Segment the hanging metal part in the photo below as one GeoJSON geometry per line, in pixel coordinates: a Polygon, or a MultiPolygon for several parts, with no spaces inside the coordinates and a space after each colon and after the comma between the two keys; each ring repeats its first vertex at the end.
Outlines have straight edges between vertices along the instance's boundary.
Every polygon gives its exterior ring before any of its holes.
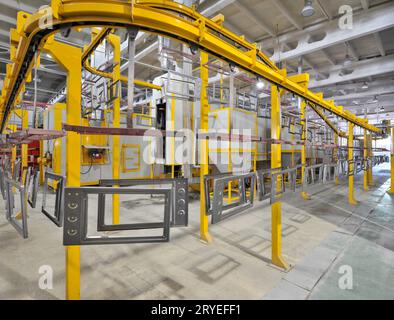
{"type": "Polygon", "coordinates": [[[20,177],[21,165],[21,160],[19,159],[15,161],[13,170],[12,175],[12,179],[16,181],[19,181],[20,177]]]}
{"type": "Polygon", "coordinates": [[[5,178],[6,196],[7,200],[6,207],[6,215],[7,219],[10,223],[18,232],[24,239],[28,238],[27,215],[27,209],[26,205],[27,201],[27,196],[25,188],[21,183],[7,177],[5,178]],[[16,219],[14,212],[15,206],[15,198],[13,190],[14,188],[19,191],[20,197],[20,207],[21,211],[20,212],[21,220],[16,219]]]}
{"type": "Polygon", "coordinates": [[[63,176],[48,172],[45,172],[45,177],[43,190],[42,209],[41,208],[42,213],[46,215],[57,227],[62,227],[63,223],[64,207],[64,197],[65,177],[63,176]],[[47,196],[49,189],[49,180],[53,180],[53,188],[55,191],[56,196],[55,201],[54,213],[53,215],[46,210],[46,202],[47,196]]]}
{"type": "MultiPolygon", "coordinates": [[[[188,225],[188,206],[189,202],[188,195],[188,179],[182,178],[178,178],[174,179],[119,179],[121,180],[106,179],[100,180],[99,185],[103,187],[117,186],[118,187],[144,186],[151,185],[156,186],[171,185],[174,192],[171,197],[171,226],[176,227],[184,227],[188,225]]],[[[107,226],[102,224],[102,228],[98,228],[98,231],[112,231],[116,226],[107,226]]],[[[99,209],[104,208],[105,198],[105,194],[100,194],[101,200],[103,205],[99,204],[99,209]]],[[[102,218],[103,214],[101,214],[102,218]]]]}
{"type": "Polygon", "coordinates": [[[298,169],[303,168],[300,166],[296,166],[298,167],[291,168],[284,170],[276,171],[278,170],[273,170],[271,177],[270,203],[272,204],[277,202],[282,201],[292,194],[287,192],[286,183],[288,184],[289,188],[288,188],[292,193],[296,192],[297,172],[298,169]],[[279,181],[279,187],[278,184],[278,179],[279,181]],[[286,180],[287,177],[287,182],[286,180]]]}
{"type": "Polygon", "coordinates": [[[258,186],[257,190],[259,198],[259,201],[263,201],[270,198],[271,194],[271,182],[270,184],[271,176],[271,169],[266,169],[268,170],[257,170],[257,186],[258,186]]]}
{"type": "Polygon", "coordinates": [[[127,114],[127,128],[133,128],[133,122],[134,100],[134,89],[135,67],[135,62],[134,64],[135,56],[135,51],[136,47],[135,40],[139,30],[138,28],[129,28],[128,31],[128,47],[129,51],[128,62],[128,74],[127,99],[128,103],[127,114]]]}
{"type": "Polygon", "coordinates": [[[323,184],[327,183],[331,181],[335,181],[339,176],[339,165],[338,163],[334,163],[332,164],[326,164],[324,165],[323,178],[323,184]]]}
{"type": "Polygon", "coordinates": [[[322,184],[323,182],[324,164],[316,164],[318,165],[314,165],[305,167],[304,172],[304,181],[302,186],[303,192],[307,191],[308,187],[314,186],[316,184],[322,184]]]}
{"type": "Polygon", "coordinates": [[[204,177],[205,189],[205,194],[206,214],[212,216],[212,224],[220,223],[223,220],[242,212],[252,207],[253,207],[255,185],[256,179],[255,173],[250,173],[245,175],[226,175],[222,176],[214,175],[208,175],[204,177]],[[235,181],[238,183],[238,196],[239,198],[237,202],[230,203],[225,205],[224,202],[225,187],[230,183],[235,181]],[[210,181],[212,185],[213,196],[212,199],[210,193],[210,181]],[[249,189],[249,197],[247,194],[247,189],[249,189]]]}
{"type": "MultiPolygon", "coordinates": [[[[124,244],[135,243],[149,243],[168,242],[170,237],[171,199],[171,189],[141,189],[102,187],[85,187],[83,188],[66,188],[65,193],[65,211],[63,235],[63,242],[64,246],[83,245],[124,244]],[[164,195],[165,199],[163,221],[159,223],[153,223],[151,229],[163,228],[163,234],[158,236],[112,236],[107,233],[104,235],[88,235],[88,195],[99,195],[101,194],[108,195],[120,194],[121,195],[164,195]]],[[[129,229],[123,228],[122,224],[118,224],[116,230],[137,230],[144,229],[135,224],[129,229]]]]}
{"type": "Polygon", "coordinates": [[[6,178],[8,174],[6,170],[2,167],[0,167],[0,188],[1,194],[3,198],[3,200],[5,200],[7,199],[6,188],[5,178],[6,178]]]}
{"type": "Polygon", "coordinates": [[[33,109],[33,127],[36,128],[37,126],[37,95],[38,71],[38,56],[39,52],[37,50],[35,53],[35,60],[34,79],[34,90],[33,109]]]}
{"type": "Polygon", "coordinates": [[[39,178],[40,172],[39,170],[35,170],[33,174],[31,175],[27,191],[28,195],[28,202],[32,209],[36,207],[37,198],[39,187],[39,178]]]}

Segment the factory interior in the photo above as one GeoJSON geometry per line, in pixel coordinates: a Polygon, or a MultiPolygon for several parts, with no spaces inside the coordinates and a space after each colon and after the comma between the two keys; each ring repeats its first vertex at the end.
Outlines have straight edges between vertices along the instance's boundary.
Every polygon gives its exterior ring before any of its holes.
{"type": "Polygon", "coordinates": [[[394,300],[394,0],[0,0],[0,300],[305,300],[394,300]]]}

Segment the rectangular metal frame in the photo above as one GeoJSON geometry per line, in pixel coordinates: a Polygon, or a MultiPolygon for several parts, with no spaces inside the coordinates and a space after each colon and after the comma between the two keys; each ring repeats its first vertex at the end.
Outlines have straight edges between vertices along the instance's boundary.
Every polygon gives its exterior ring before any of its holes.
{"type": "MultiPolygon", "coordinates": [[[[189,202],[188,183],[188,179],[184,178],[176,178],[174,179],[122,179],[118,180],[110,179],[103,179],[99,181],[99,185],[107,187],[112,186],[129,187],[133,186],[150,185],[171,184],[173,187],[172,199],[171,204],[171,227],[184,227],[188,226],[188,206],[189,202]]],[[[105,231],[107,227],[103,225],[103,229],[97,231],[105,231]]],[[[106,199],[102,200],[104,204],[106,199]]],[[[106,197],[103,194],[102,197],[106,197]]]]}
{"type": "Polygon", "coordinates": [[[6,192],[7,196],[6,215],[7,219],[10,223],[24,239],[28,238],[27,213],[27,205],[26,207],[27,199],[26,190],[24,185],[19,182],[9,178],[5,176],[6,192]],[[20,193],[21,209],[21,223],[13,217],[14,204],[15,198],[14,200],[13,188],[17,189],[20,193]]]}
{"type": "Polygon", "coordinates": [[[12,175],[13,180],[18,181],[19,181],[20,174],[21,168],[21,160],[19,159],[15,161],[13,170],[12,175]]]}
{"type": "Polygon", "coordinates": [[[40,172],[39,170],[35,170],[33,174],[30,177],[29,185],[27,186],[28,200],[29,205],[33,208],[37,207],[36,206],[37,198],[39,187],[39,176],[40,172]],[[31,191],[30,189],[31,186],[31,191]]]}
{"type": "Polygon", "coordinates": [[[323,184],[324,182],[323,176],[324,170],[324,164],[318,164],[316,165],[308,166],[304,168],[304,177],[303,185],[302,187],[304,192],[309,186],[311,186],[317,184],[323,184]],[[318,174],[316,178],[316,175],[316,169],[318,169],[318,174]]]}
{"type": "MultiPolygon", "coordinates": [[[[80,188],[65,188],[65,208],[63,236],[63,244],[67,246],[70,245],[93,245],[116,244],[141,243],[148,243],[169,242],[170,230],[171,203],[170,199],[172,191],[171,189],[138,189],[124,188],[102,187],[84,187],[80,188]],[[103,236],[88,236],[87,232],[88,222],[88,194],[153,194],[165,196],[164,217],[162,223],[152,223],[151,229],[163,228],[163,235],[159,236],[133,237],[114,237],[107,234],[103,236]]],[[[116,230],[130,230],[147,229],[138,227],[139,224],[134,224],[132,228],[124,229],[122,225],[118,225],[116,230]]]]}
{"type": "Polygon", "coordinates": [[[45,172],[45,177],[43,191],[42,207],[41,212],[45,215],[58,227],[62,227],[63,223],[64,207],[64,197],[65,177],[63,176],[48,172],[45,172]],[[48,189],[48,180],[50,179],[58,182],[56,190],[55,211],[53,216],[45,209],[46,204],[46,200],[48,189]]]}
{"type": "Polygon", "coordinates": [[[296,185],[297,171],[301,166],[296,167],[278,171],[273,171],[271,174],[271,182],[270,203],[272,204],[285,199],[285,196],[290,196],[290,194],[286,192],[286,187],[285,178],[287,175],[290,186],[290,191],[296,192],[296,185]],[[277,187],[277,181],[279,176],[281,176],[280,183],[280,188],[277,187]]]}
{"type": "Polygon", "coordinates": [[[331,163],[333,164],[326,164],[324,165],[323,178],[323,183],[327,183],[334,180],[338,177],[339,177],[339,164],[335,163],[331,163]],[[332,175],[332,168],[334,168],[334,172],[332,175]]]}
{"type": "Polygon", "coordinates": [[[254,197],[254,192],[256,180],[256,173],[250,173],[243,175],[208,175],[204,176],[205,190],[206,215],[212,215],[211,223],[215,224],[253,207],[254,197]],[[226,185],[234,180],[238,180],[239,188],[239,201],[230,204],[224,205],[224,190],[226,185]],[[213,180],[213,199],[211,201],[209,184],[209,180],[213,180]],[[250,179],[250,192],[249,197],[247,197],[246,190],[246,181],[250,179]]]}
{"type": "Polygon", "coordinates": [[[270,183],[267,186],[265,183],[265,178],[267,177],[271,177],[271,169],[266,169],[268,170],[259,170],[255,173],[257,173],[257,186],[258,186],[257,190],[259,198],[258,197],[259,201],[263,201],[270,198],[271,193],[271,189],[267,187],[272,185],[270,183]]]}
{"type": "Polygon", "coordinates": [[[3,198],[3,200],[7,200],[6,189],[5,179],[7,175],[7,171],[4,168],[0,167],[0,188],[1,194],[3,198]]]}

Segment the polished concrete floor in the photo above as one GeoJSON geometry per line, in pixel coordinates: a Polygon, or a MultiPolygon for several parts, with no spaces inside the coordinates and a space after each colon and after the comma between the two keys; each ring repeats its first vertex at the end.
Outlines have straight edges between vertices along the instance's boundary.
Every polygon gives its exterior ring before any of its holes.
{"type": "MultiPolygon", "coordinates": [[[[81,247],[81,298],[86,299],[394,299],[394,226],[393,197],[386,193],[390,180],[389,164],[384,164],[374,168],[375,186],[368,192],[362,191],[362,176],[356,176],[356,198],[361,202],[356,206],[348,206],[346,181],[342,181],[340,186],[328,185],[320,186],[311,190],[312,200],[306,201],[296,196],[289,198],[282,204],[283,222],[283,255],[292,266],[287,273],[270,264],[270,207],[268,201],[257,202],[253,209],[210,227],[213,243],[209,245],[199,242],[199,202],[196,196],[190,200],[189,227],[172,229],[170,243],[87,246],[81,247]],[[345,278],[346,288],[342,285],[345,278]]],[[[41,199],[39,194],[37,209],[29,209],[29,239],[23,240],[7,222],[4,213],[4,203],[0,199],[0,299],[65,299],[65,250],[62,244],[62,231],[40,213],[41,199]],[[50,266],[53,271],[53,289],[41,290],[38,284],[41,276],[39,269],[43,266],[50,266]]],[[[133,220],[142,221],[160,216],[162,211],[162,199],[139,196],[132,201],[121,198],[121,221],[126,223],[132,214],[133,220]]],[[[97,205],[95,201],[89,201],[90,224],[94,228],[97,205]]],[[[53,205],[53,198],[49,197],[48,205],[53,205]]]]}

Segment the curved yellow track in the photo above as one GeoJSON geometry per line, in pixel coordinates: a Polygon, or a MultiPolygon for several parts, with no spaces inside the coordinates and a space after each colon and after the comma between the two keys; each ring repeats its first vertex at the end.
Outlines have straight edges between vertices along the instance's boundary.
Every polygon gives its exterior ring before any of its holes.
{"type": "Polygon", "coordinates": [[[132,2],[116,0],[103,0],[99,1],[87,0],[53,0],[51,5],[54,17],[54,30],[43,30],[38,27],[43,14],[38,13],[31,15],[26,14],[18,16],[18,38],[12,45],[18,49],[12,59],[13,63],[7,67],[5,83],[0,103],[2,112],[1,118],[2,122],[1,130],[4,129],[8,116],[15,104],[25,82],[26,77],[31,71],[33,64],[34,45],[40,48],[47,37],[62,28],[85,26],[83,27],[106,26],[126,28],[131,27],[138,27],[143,30],[171,37],[187,43],[196,45],[206,52],[225,60],[269,81],[274,84],[305,99],[310,102],[356,125],[378,134],[382,131],[349,112],[337,107],[333,104],[321,99],[318,95],[289,79],[284,70],[278,70],[273,63],[258,50],[256,44],[252,44],[212,21],[204,17],[192,9],[167,0],[136,0],[132,2]]]}

